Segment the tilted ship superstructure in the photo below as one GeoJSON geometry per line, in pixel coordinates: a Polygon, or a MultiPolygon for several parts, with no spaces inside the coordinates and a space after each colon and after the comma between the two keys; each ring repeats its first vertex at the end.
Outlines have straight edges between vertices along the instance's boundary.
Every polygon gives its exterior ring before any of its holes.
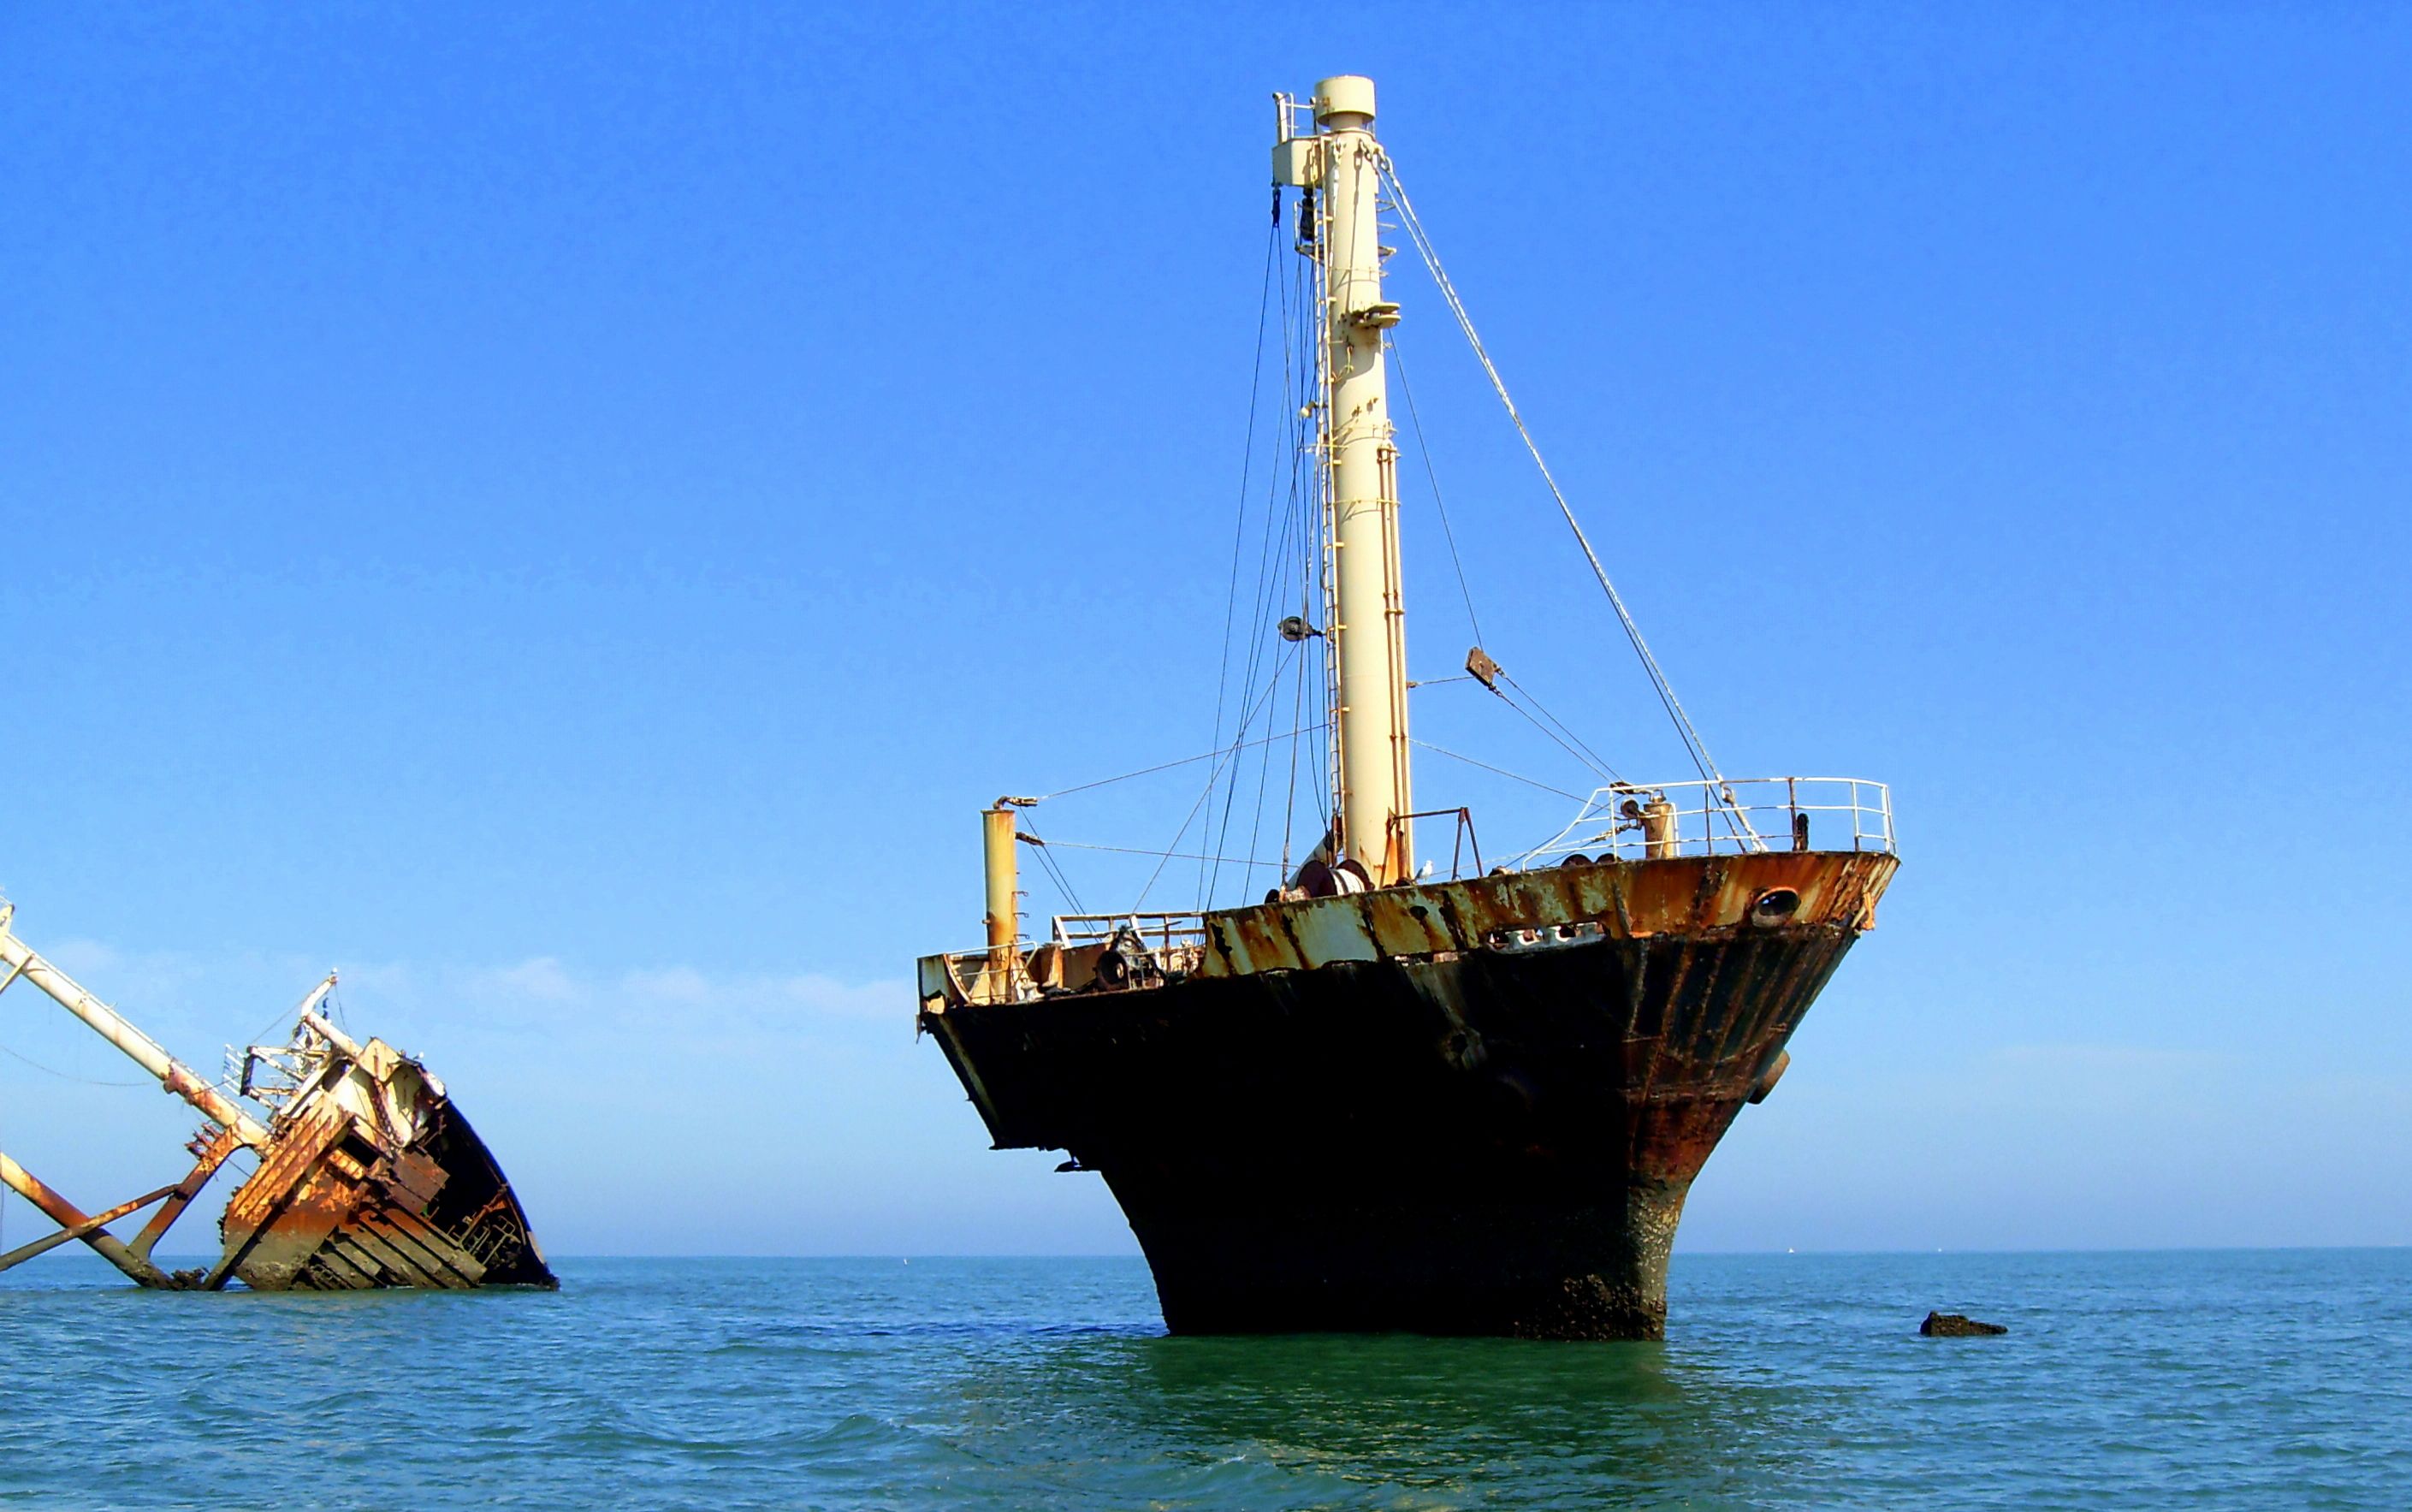
{"type": "MultiPolygon", "coordinates": [[[[1373,84],[1346,76],[1320,83],[1310,107],[1281,100],[1275,195],[1294,194],[1316,318],[1311,448],[1321,526],[1322,626],[1286,618],[1284,639],[1322,641],[1328,675],[1330,822],[1319,844],[1259,903],[1195,912],[1059,915],[1043,942],[1022,938],[1016,855],[1030,844],[1025,800],[1002,800],[985,814],[989,937],[985,948],[919,961],[919,1024],[942,1048],[998,1146],[1064,1150],[1067,1167],[1100,1172],[1132,1223],[1175,1333],[1401,1329],[1574,1338],[1651,1338],[1664,1332],[1668,1255],[1691,1182],[1743,1107],[1765,1096],[1787,1064],[1787,1040],[1875,912],[1896,866],[1888,790],[1860,779],[1727,779],[1709,758],[1573,518],[1566,514],[1684,737],[1697,780],[1602,785],[1559,835],[1502,866],[1465,868],[1470,814],[1413,807],[1396,472],[1385,347],[1400,308],[1384,294],[1380,209],[1398,211],[1468,338],[1475,334],[1375,138],[1373,84]],[[1450,876],[1417,865],[1416,821],[1453,821],[1450,876]]],[[[1498,666],[1478,646],[1466,673],[1497,691],[1498,666]]]]}
{"type": "Polygon", "coordinates": [[[0,1182],[60,1226],[54,1232],[0,1255],[2,1271],[72,1241],[87,1245],[139,1285],[154,1289],[218,1291],[236,1280],[254,1290],[465,1289],[490,1285],[556,1286],[515,1190],[439,1079],[418,1060],[377,1038],[359,1042],[329,1017],[331,974],[302,1001],[287,1043],[248,1048],[221,1084],[206,1079],[13,933],[13,905],[0,902],[0,994],[21,982],[51,999],[201,1115],[201,1124],[186,1148],[195,1163],[180,1181],[92,1214],[0,1152],[0,1182]],[[220,1255],[207,1268],[171,1271],[154,1261],[154,1249],[227,1163],[242,1154],[254,1163],[220,1217],[220,1255]],[[147,1210],[152,1215],[130,1241],[113,1236],[109,1226],[147,1210]]]}

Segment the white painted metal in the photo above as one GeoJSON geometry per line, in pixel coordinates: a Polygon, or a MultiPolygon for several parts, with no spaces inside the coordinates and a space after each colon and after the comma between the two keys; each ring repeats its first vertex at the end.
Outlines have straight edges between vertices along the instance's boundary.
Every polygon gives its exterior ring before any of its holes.
{"type": "Polygon", "coordinates": [[[1896,853],[1889,785],[1872,780],[1843,777],[1788,776],[1643,784],[1617,783],[1596,789],[1560,833],[1505,863],[1515,869],[1552,865],[1577,852],[1599,859],[1633,860],[1669,857],[1751,853],[1769,850],[1764,835],[1791,836],[1797,824],[1807,821],[1805,836],[1812,850],[1896,853]],[[1655,845],[1647,820],[1653,804],[1663,804],[1673,831],[1655,845]]]}
{"type": "Polygon", "coordinates": [[[1286,139],[1276,143],[1273,152],[1273,180],[1276,184],[1293,187],[1313,187],[1319,182],[1319,164],[1314,140],[1310,139],[1286,139]]]}
{"type": "Polygon", "coordinates": [[[1389,413],[1383,344],[1385,331],[1398,320],[1398,306],[1384,298],[1379,217],[1382,157],[1372,130],[1375,104],[1372,81],[1346,75],[1318,83],[1315,103],[1320,207],[1317,249],[1322,264],[1325,317],[1321,437],[1326,462],[1331,576],[1331,622],[1328,627],[1333,671],[1342,848],[1377,886],[1407,881],[1413,876],[1410,765],[1393,429],[1389,413]]]}
{"type": "Polygon", "coordinates": [[[1167,948],[1178,946],[1203,946],[1207,938],[1201,912],[1189,911],[1060,915],[1052,916],[1051,940],[1063,947],[1076,947],[1107,942],[1125,930],[1167,948]]]}

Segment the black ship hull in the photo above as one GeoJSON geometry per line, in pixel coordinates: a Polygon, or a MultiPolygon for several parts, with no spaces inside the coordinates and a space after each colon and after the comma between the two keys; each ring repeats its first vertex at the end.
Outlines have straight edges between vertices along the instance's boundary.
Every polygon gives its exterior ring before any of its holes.
{"type": "Polygon", "coordinates": [[[999,1145],[1058,1147],[1109,1182],[1151,1263],[1168,1325],[1175,1333],[1381,1329],[1625,1340],[1663,1334],[1667,1258],[1691,1181],[1743,1105],[1772,1083],[1791,1032],[1860,932],[1894,863],[1890,856],[1788,854],[1589,866],[1577,874],[1495,878],[1211,915],[1195,970],[1142,984],[924,1008],[999,1145]],[[1352,909],[1361,929],[1339,932],[1311,910],[1352,909]],[[1778,918],[1760,903],[1771,895],[1790,904],[1778,918]]]}

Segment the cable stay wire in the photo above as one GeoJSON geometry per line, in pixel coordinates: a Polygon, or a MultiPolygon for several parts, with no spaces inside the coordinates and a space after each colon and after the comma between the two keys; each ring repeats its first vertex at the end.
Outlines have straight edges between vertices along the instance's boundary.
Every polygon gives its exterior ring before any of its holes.
{"type": "MultiPolygon", "coordinates": [[[[1289,349],[1299,402],[1291,405],[1290,505],[1301,521],[1298,536],[1299,614],[1313,624],[1319,597],[1329,606],[1326,477],[1314,406],[1321,402],[1321,330],[1310,329],[1304,317],[1311,294],[1319,292],[1320,267],[1302,257],[1294,270],[1295,297],[1301,323],[1289,349]],[[1314,402],[1302,402],[1311,387],[1316,397],[1314,402]]],[[[1328,641],[1322,676],[1315,679],[1311,704],[1306,668],[1301,665],[1293,712],[1294,727],[1302,731],[1290,748],[1283,826],[1282,875],[1290,874],[1298,801],[1304,715],[1311,711],[1318,719],[1313,727],[1325,732],[1316,761],[1331,782],[1308,782],[1321,838],[1331,833],[1331,800],[1336,788],[1336,694],[1328,641]]]]}
{"type": "Polygon", "coordinates": [[[1580,803],[1588,801],[1587,798],[1538,780],[1459,753],[1420,739],[1410,737],[1414,744],[1445,756],[1580,803]]]}
{"type": "Polygon", "coordinates": [[[1067,841],[1041,842],[1041,848],[1050,845],[1062,848],[1181,859],[1199,859],[1236,866],[1268,869],[1276,868],[1277,862],[1208,853],[1159,852],[1144,848],[1067,841]]]}
{"type": "Polygon", "coordinates": [[[61,1071],[23,1054],[6,1045],[0,1045],[0,1051],[34,1069],[62,1080],[83,1085],[109,1088],[128,1088],[135,1089],[155,1087],[158,1083],[149,1079],[125,1081],[93,1079],[61,1071]]]}
{"type": "MultiPolygon", "coordinates": [[[[1231,641],[1237,609],[1240,566],[1249,511],[1259,400],[1263,377],[1265,339],[1273,295],[1273,277],[1281,224],[1280,191],[1274,187],[1272,214],[1267,235],[1245,427],[1243,433],[1243,457],[1230,558],[1213,731],[1214,740],[1220,746],[1231,667],[1231,641]]],[[[1260,569],[1257,595],[1263,595],[1260,569]]],[[[1250,661],[1251,673],[1256,664],[1253,654],[1250,661]]],[[[1248,691],[1243,688],[1242,697],[1244,703],[1248,691]]]]}
{"type": "MultiPolygon", "coordinates": [[[[1269,466],[1265,478],[1263,535],[1250,622],[1257,630],[1237,684],[1241,706],[1254,707],[1260,689],[1272,690],[1292,670],[1303,677],[1302,662],[1276,664],[1271,681],[1262,683],[1267,656],[1278,644],[1266,633],[1290,588],[1293,568],[1304,575],[1315,557],[1312,529],[1301,511],[1302,467],[1306,456],[1305,433],[1312,412],[1301,409],[1300,353],[1310,333],[1303,320],[1307,297],[1302,270],[1277,284],[1282,328],[1281,386],[1287,419],[1272,434],[1291,455],[1289,467],[1269,466]]],[[[1207,830],[1216,837],[1202,855],[1228,855],[1245,778],[1244,760],[1226,765],[1220,792],[1209,798],[1207,830]],[[1218,800],[1223,812],[1217,819],[1212,808],[1218,800]]],[[[1249,831],[1251,854],[1263,830],[1273,756],[1264,751],[1257,757],[1258,771],[1249,831]]],[[[1201,859],[1197,883],[1197,903],[1201,908],[1220,886],[1219,872],[1201,859]]],[[[1290,736],[1297,742],[1329,720],[1308,721],[1302,697],[1295,699],[1290,736]]],[[[1238,584],[1235,573],[1226,616],[1236,612],[1238,584]]],[[[1302,600],[1310,595],[1312,585],[1302,578],[1296,583],[1302,600]]],[[[1260,333],[1266,314],[1260,303],[1260,333]]],[[[1288,801],[1295,803],[1294,782],[1288,801]]],[[[1264,380],[1260,363],[1257,383],[1264,380]]],[[[1251,448],[1257,433],[1251,427],[1251,448]]]]}
{"type": "MultiPolygon", "coordinates": [[[[1394,335],[1386,340],[1409,412],[1410,424],[1442,526],[1477,647],[1484,642],[1470,586],[1441,491],[1430,448],[1423,430],[1402,351],[1394,335]]],[[[1496,675],[1514,690],[1514,695],[1484,679],[1485,688],[1581,763],[1607,781],[1623,781],[1615,770],[1569,727],[1501,668],[1496,675]],[[1519,697],[1532,706],[1529,711],[1517,701],[1519,697]]],[[[1432,681],[1437,683],[1461,680],[1454,678],[1432,681]]],[[[1463,680],[1475,680],[1469,672],[1463,680]]]]}
{"type": "MultiPolygon", "coordinates": [[[[1142,905],[1180,844],[1205,807],[1220,780],[1225,762],[1235,757],[1245,742],[1237,741],[1228,750],[1216,754],[1221,757],[1209,774],[1208,780],[1183,823],[1162,852],[1145,851],[1140,854],[1156,854],[1162,857],[1140,891],[1134,907],[1142,905]]],[[[1268,683],[1265,696],[1244,713],[1237,731],[1243,735],[1254,726],[1257,714],[1262,712],[1278,683],[1278,667],[1275,678],[1268,683]]]]}
{"type": "Polygon", "coordinates": [[[1029,834],[1041,864],[1066,900],[1070,903],[1074,913],[1086,913],[1085,909],[1063,871],[1049,851],[1050,842],[1040,835],[1030,822],[1028,813],[1025,809],[1019,818],[1019,828],[1029,834]]]}
{"type": "Polygon", "coordinates": [[[1686,713],[1549,467],[1443,266],[1387,154],[1375,148],[1375,162],[1402,222],[1434,284],[1463,332],[1575,538],[1650,679],[1698,771],[1738,837],[1755,848],[1765,848],[1764,842],[1749,826],[1699,731],[1686,713]]]}
{"type": "MultiPolygon", "coordinates": [[[[1087,782],[1035,797],[1031,802],[1041,802],[1215,758],[1241,747],[1218,746],[1211,750],[1116,775],[1087,782]]],[[[1288,739],[1293,732],[1284,732],[1241,742],[1242,747],[1252,747],[1288,739]]]]}
{"type": "MultiPolygon", "coordinates": [[[[1276,526],[1272,495],[1268,493],[1265,542],[1262,550],[1251,622],[1260,632],[1252,639],[1249,665],[1242,683],[1243,703],[1257,696],[1258,677],[1270,639],[1261,633],[1281,593],[1287,566],[1284,556],[1295,521],[1295,510],[1282,510],[1276,526]]],[[[1229,779],[1225,788],[1222,832],[1228,835],[1231,814],[1237,800],[1240,763],[1228,767],[1229,779]]],[[[1203,906],[1203,893],[1210,884],[1201,862],[1199,906],[1203,906]]],[[[1277,661],[1272,681],[1280,677],[1283,665],[1277,661]]],[[[1219,841],[1213,849],[1224,848],[1219,841]]],[[[1245,733],[1235,729],[1235,736],[1245,733]]]]}
{"type": "Polygon", "coordinates": [[[1404,359],[1394,336],[1386,337],[1386,345],[1399,375],[1402,393],[1406,400],[1417,449],[1423,465],[1459,585],[1475,643],[1481,646],[1483,638],[1465,570],[1459,551],[1432,457],[1412,392],[1404,359]]]}
{"type": "MultiPolygon", "coordinates": [[[[1623,782],[1622,776],[1569,727],[1520,684],[1502,668],[1497,676],[1545,720],[1566,739],[1558,742],[1563,746],[1571,741],[1570,753],[1579,753],[1578,757],[1611,782],[1623,782]]],[[[1520,713],[1524,711],[1511,701],[1511,707],[1518,707],[1520,713]]]]}
{"type": "MultiPolygon", "coordinates": [[[[1322,716],[1310,725],[1308,718],[1309,657],[1302,652],[1287,662],[1293,677],[1290,745],[1283,809],[1283,837],[1278,872],[1287,878],[1290,872],[1290,850],[1297,808],[1299,753],[1309,731],[1331,729],[1332,722],[1329,709],[1319,702],[1314,712],[1322,716]]],[[[1302,619],[1311,615],[1313,595],[1316,586],[1312,574],[1317,548],[1303,507],[1295,466],[1289,506],[1298,543],[1297,578],[1302,619]]],[[[1258,786],[1247,849],[1250,856],[1259,855],[1273,755],[1268,750],[1259,759],[1258,786]]],[[[1319,787],[1316,792],[1318,813],[1325,807],[1319,787]]]]}
{"type": "MultiPolygon", "coordinates": [[[[1306,731],[1288,731],[1236,741],[1228,746],[1046,794],[1029,800],[1034,803],[1219,757],[1215,771],[1210,773],[1207,785],[1167,850],[1137,849],[1132,853],[1174,859],[1173,852],[1221,777],[1221,760],[1231,759],[1242,750],[1294,739],[1306,731]]],[[[1067,879],[1046,852],[1050,843],[1041,838],[1030,819],[1030,808],[1023,806],[1019,827],[1032,835],[1035,845],[1056,884],[1079,911],[1082,907],[1067,879]]],[[[1257,715],[1264,711],[1279,684],[1277,680],[1269,684],[1240,725],[1241,735],[1255,725],[1257,715]]],[[[1161,863],[1149,880],[1150,888],[1162,873],[1161,863]]],[[[1140,901],[1143,903],[1147,892],[1143,888],[1140,901]]],[[[1183,853],[1184,859],[1197,853],[1183,853]]]]}
{"type": "Polygon", "coordinates": [[[1577,762],[1604,781],[1614,782],[1619,780],[1610,770],[1554,730],[1506,691],[1496,687],[1491,687],[1492,694],[1577,762]]]}
{"type": "MultiPolygon", "coordinates": [[[[1266,535],[1257,611],[1259,628],[1269,627],[1284,597],[1295,590],[1301,619],[1314,624],[1319,536],[1306,511],[1310,477],[1317,477],[1313,404],[1305,398],[1319,329],[1305,322],[1310,298],[1307,262],[1303,260],[1280,288],[1283,323],[1283,391],[1286,418],[1281,439],[1289,456],[1289,466],[1268,477],[1266,535]],[[1282,492],[1283,472],[1287,472],[1287,497],[1282,492]]],[[[1289,749],[1282,817],[1284,871],[1297,814],[1299,753],[1310,734],[1331,728],[1328,698],[1318,697],[1311,712],[1307,698],[1310,657],[1302,653],[1277,660],[1264,691],[1277,705],[1284,678],[1291,679],[1289,749]]],[[[1207,854],[1228,859],[1245,762],[1235,761],[1227,768],[1221,821],[1208,820],[1215,837],[1207,854]]],[[[1272,751],[1260,751],[1245,853],[1254,859],[1263,839],[1273,761],[1272,751]]],[[[1202,861],[1198,905],[1202,908],[1220,889],[1220,865],[1209,872],[1202,861]]],[[[1250,696],[1257,690],[1254,667],[1243,683],[1250,696]]],[[[1277,645],[1268,637],[1257,645],[1269,651],[1277,645]]],[[[1325,804],[1318,789],[1317,808],[1325,804]]]]}

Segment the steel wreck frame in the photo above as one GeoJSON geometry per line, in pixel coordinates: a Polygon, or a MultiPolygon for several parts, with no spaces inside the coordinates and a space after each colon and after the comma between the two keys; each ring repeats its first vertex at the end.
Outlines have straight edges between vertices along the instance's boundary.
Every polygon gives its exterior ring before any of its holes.
{"type": "Polygon", "coordinates": [[[256,1287],[358,1288],[394,1285],[463,1288],[493,1284],[555,1284],[508,1182],[432,1073],[381,1040],[356,1041],[320,1011],[339,978],[331,972],[300,1004],[288,1043],[247,1048],[231,1094],[172,1057],[156,1041],[15,935],[12,905],[0,900],[0,992],[24,979],[128,1057],[206,1120],[187,1146],[195,1163],[181,1180],[96,1212],[87,1212],[3,1152],[0,1182],[59,1226],[56,1231],[0,1255],[0,1271],[81,1240],[141,1287],[219,1290],[238,1277],[256,1287]],[[253,1151],[260,1166],[233,1194],[221,1225],[222,1254],[207,1270],[165,1271],[152,1257],[155,1247],[232,1154],[253,1151]],[[107,1226],[157,1204],[157,1210],[130,1242],[113,1237],[107,1226]],[[237,1103],[238,1095],[270,1111],[265,1123],[237,1103]]]}

